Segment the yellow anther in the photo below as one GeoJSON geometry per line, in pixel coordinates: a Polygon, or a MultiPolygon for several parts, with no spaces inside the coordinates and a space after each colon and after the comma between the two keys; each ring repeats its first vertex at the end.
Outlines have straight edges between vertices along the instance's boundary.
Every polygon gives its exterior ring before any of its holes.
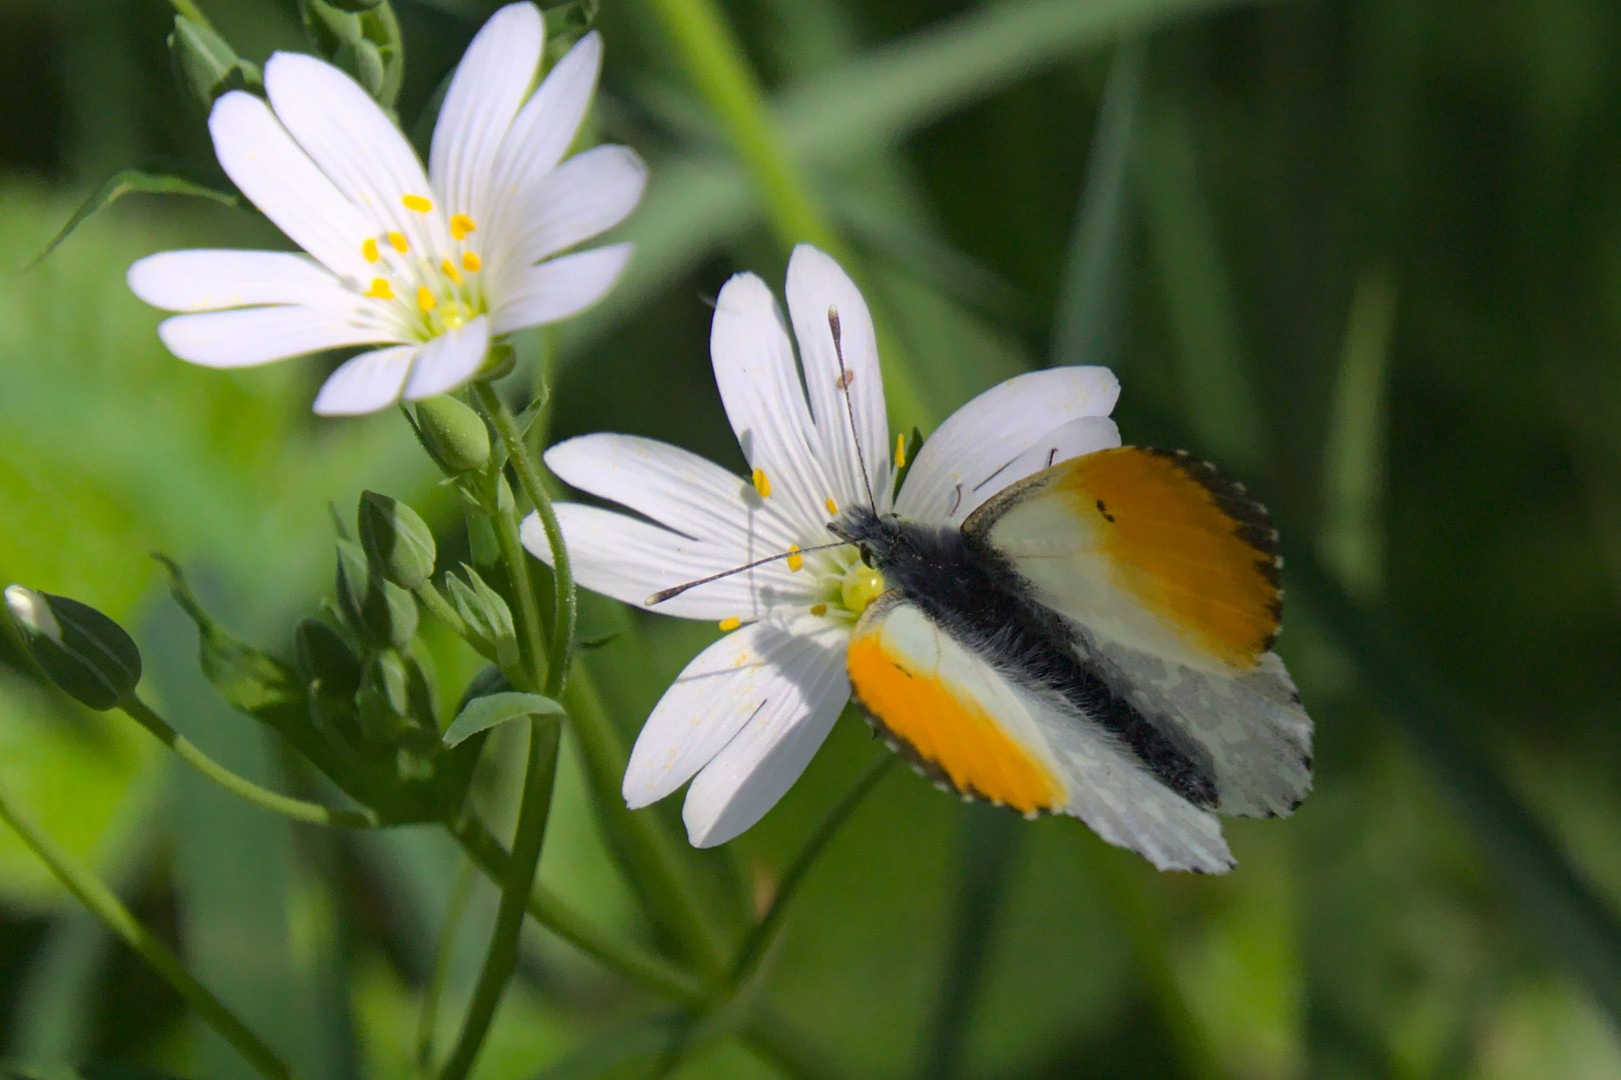
{"type": "Polygon", "coordinates": [[[771,494],[771,482],[763,470],[756,468],[752,474],[752,483],[757,492],[764,498],[769,498],[771,494]]]}
{"type": "Polygon", "coordinates": [[[906,463],[906,436],[903,434],[897,437],[897,442],[895,456],[895,468],[903,468],[906,463]]]}
{"type": "Polygon", "coordinates": [[[425,313],[431,312],[437,305],[437,300],[431,291],[425,286],[420,286],[417,292],[416,299],[419,309],[425,313]]]}
{"type": "Polygon", "coordinates": [[[369,297],[386,300],[394,298],[394,293],[389,283],[385,278],[374,278],[364,295],[369,297]]]}
{"type": "Polygon", "coordinates": [[[432,210],[433,206],[430,200],[419,195],[407,194],[402,199],[403,205],[408,209],[420,213],[426,213],[432,210]]]}
{"type": "Polygon", "coordinates": [[[366,238],[362,245],[362,252],[363,256],[368,263],[376,263],[380,258],[380,253],[377,241],[373,238],[366,238]]]}
{"type": "Polygon", "coordinates": [[[720,621],[718,625],[720,630],[724,632],[729,632],[738,629],[741,624],[741,618],[733,616],[720,621]]]}
{"type": "Polygon", "coordinates": [[[804,560],[803,555],[799,554],[800,548],[798,544],[791,544],[788,549],[789,553],[786,562],[788,569],[793,572],[796,572],[803,568],[804,560]]]}
{"type": "Polygon", "coordinates": [[[827,613],[828,607],[826,603],[819,603],[812,606],[809,610],[813,616],[823,616],[827,613]]]}
{"type": "Polygon", "coordinates": [[[477,225],[469,216],[462,214],[456,214],[450,218],[450,231],[455,240],[460,241],[470,234],[476,231],[477,225]]]}
{"type": "Polygon", "coordinates": [[[454,263],[447,259],[442,261],[442,269],[445,275],[454,283],[461,284],[462,280],[460,272],[454,263]]]}
{"type": "Polygon", "coordinates": [[[482,262],[480,257],[475,253],[470,251],[463,253],[461,260],[463,268],[470,273],[478,272],[482,266],[482,262]]]}
{"type": "Polygon", "coordinates": [[[838,508],[836,502],[832,497],[828,497],[825,502],[826,508],[830,516],[837,516],[838,512],[838,508]]]}
{"type": "Polygon", "coordinates": [[[387,234],[387,239],[390,245],[399,253],[403,254],[408,251],[408,245],[406,237],[401,233],[396,231],[392,231],[387,234]]]}

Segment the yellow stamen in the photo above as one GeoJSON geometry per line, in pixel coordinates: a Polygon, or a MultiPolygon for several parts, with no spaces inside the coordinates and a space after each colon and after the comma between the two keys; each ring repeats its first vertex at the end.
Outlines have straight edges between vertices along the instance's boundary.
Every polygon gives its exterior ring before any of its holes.
{"type": "Polygon", "coordinates": [[[389,282],[383,278],[379,277],[373,279],[370,286],[363,295],[374,298],[386,300],[394,298],[394,294],[389,282]]]}
{"type": "Polygon", "coordinates": [[[800,548],[798,544],[791,544],[788,549],[789,554],[786,560],[786,564],[791,572],[797,572],[803,567],[804,561],[803,555],[799,554],[800,548]]]}
{"type": "Polygon", "coordinates": [[[408,250],[408,245],[406,237],[401,233],[396,231],[392,231],[387,234],[387,239],[389,243],[398,253],[405,254],[408,250]]]}
{"type": "Polygon", "coordinates": [[[895,457],[895,468],[903,468],[906,464],[906,438],[904,434],[897,436],[897,443],[895,457]]]}
{"type": "Polygon", "coordinates": [[[478,272],[482,266],[482,262],[480,257],[475,253],[470,251],[464,252],[461,259],[464,269],[471,273],[478,272]]]}
{"type": "Polygon", "coordinates": [[[403,205],[408,209],[420,213],[426,213],[432,210],[433,206],[430,200],[419,195],[407,194],[402,199],[403,205]]]}
{"type": "Polygon", "coordinates": [[[838,512],[838,508],[836,502],[832,497],[827,497],[825,505],[830,516],[837,516],[838,512]]]}
{"type": "Polygon", "coordinates": [[[812,606],[809,610],[812,615],[820,617],[827,613],[828,607],[826,603],[819,603],[812,606]]]}
{"type": "Polygon", "coordinates": [[[463,240],[468,235],[476,231],[477,227],[475,222],[465,214],[456,214],[450,218],[450,228],[453,238],[458,241],[463,240]]]}
{"type": "Polygon", "coordinates": [[[454,283],[461,284],[462,280],[460,272],[454,263],[447,259],[442,261],[442,269],[445,275],[454,283]]]}
{"type": "Polygon", "coordinates": [[[769,498],[771,494],[771,483],[763,470],[757,468],[753,470],[752,479],[753,486],[763,498],[769,498]]]}
{"type": "Polygon", "coordinates": [[[718,625],[720,630],[724,632],[729,632],[738,629],[741,624],[741,618],[733,616],[720,621],[718,625]]]}
{"type": "Polygon", "coordinates": [[[420,286],[417,292],[416,298],[419,309],[424,313],[430,312],[437,306],[437,301],[432,292],[425,286],[420,286]]]}
{"type": "Polygon", "coordinates": [[[377,241],[373,238],[367,238],[362,245],[362,252],[363,256],[368,263],[376,263],[380,258],[380,253],[377,241]]]}

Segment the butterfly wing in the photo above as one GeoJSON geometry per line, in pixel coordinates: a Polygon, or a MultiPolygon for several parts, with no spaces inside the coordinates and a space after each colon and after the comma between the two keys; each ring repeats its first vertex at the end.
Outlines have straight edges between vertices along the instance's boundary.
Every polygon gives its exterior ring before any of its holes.
{"type": "Polygon", "coordinates": [[[1223,872],[1233,864],[1216,818],[1170,790],[1110,734],[1060,696],[987,660],[894,590],[871,605],[858,622],[849,647],[848,668],[855,695],[896,750],[908,756],[927,775],[960,794],[988,799],[1030,815],[1053,811],[1079,817],[1108,842],[1137,851],[1160,868],[1223,872]]]}
{"type": "Polygon", "coordinates": [[[1250,817],[1290,813],[1310,788],[1311,725],[1281,660],[1271,650],[1281,615],[1277,537],[1263,506],[1209,465],[1184,454],[1126,447],[1101,451],[1061,463],[1008,488],[976,511],[962,527],[969,542],[998,555],[1024,582],[1032,599],[1064,617],[1075,633],[1083,661],[1173,742],[1195,745],[1213,766],[1220,812],[1250,817]]]}

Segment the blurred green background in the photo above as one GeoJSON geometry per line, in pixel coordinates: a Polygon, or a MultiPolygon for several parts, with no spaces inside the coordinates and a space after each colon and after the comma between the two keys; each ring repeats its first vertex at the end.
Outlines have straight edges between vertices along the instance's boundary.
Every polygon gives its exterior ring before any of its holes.
{"type": "MultiPolygon", "coordinates": [[[[1010,373],[1055,362],[1107,362],[1125,384],[1116,417],[1127,442],[1184,445],[1249,481],[1284,524],[1290,606],[1280,647],[1318,724],[1317,790],[1292,820],[1229,824],[1239,869],[1223,879],[1159,876],[1067,819],[1030,823],[945,797],[904,769],[891,770],[814,868],[772,961],[765,990],[798,1060],[790,1073],[724,1034],[687,1061],[681,1077],[1621,1078],[1621,113],[1621,8],[1609,0],[1279,0],[728,0],[725,7],[775,105],[779,132],[840,234],[930,422],[1010,373]]],[[[363,486],[411,500],[442,528],[441,547],[465,545],[454,507],[398,415],[318,422],[307,409],[329,362],[311,359],[230,374],[191,368],[167,355],[122,275],[136,257],[169,247],[282,245],[256,216],[204,202],[140,195],[94,218],[32,272],[20,273],[88,194],[119,168],[163,162],[212,167],[203,125],[174,88],[164,41],[173,12],[162,0],[0,0],[0,578],[79,598],[122,619],[144,647],[152,691],[178,726],[237,769],[286,788],[304,775],[253,722],[216,703],[194,669],[195,637],[162,588],[149,551],[174,554],[233,628],[285,654],[293,621],[331,588],[329,499],[347,511],[363,486]]],[[[455,848],[430,829],[338,836],[277,821],[176,768],[125,719],[87,714],[29,681],[13,652],[0,652],[0,781],[179,948],[195,971],[309,1078],[409,1075],[420,1001],[459,872],[455,848]]],[[[608,303],[561,333],[555,435],[605,429],[666,437],[740,468],[707,367],[708,296],[744,267],[780,286],[786,253],[659,21],[637,0],[606,0],[597,19],[608,49],[595,135],[636,146],[653,166],[649,198],[621,232],[642,244],[630,278],[608,303]]],[[[35,1065],[113,1060],[209,1078],[252,1075],[0,831],[0,1059],[35,1065]]],[[[478,1077],[648,1075],[622,1059],[657,1004],[534,928],[478,1077]]],[[[801,782],[762,824],[724,850],[693,854],[722,923],[735,928],[881,747],[848,715],[801,782]]],[[[600,924],[630,937],[652,934],[603,849],[573,758],[566,760],[541,877],[600,924]]],[[[714,628],[643,618],[590,658],[626,737],[714,628]]],[[[398,0],[409,53],[401,113],[408,127],[494,2],[398,0]]],[[[303,46],[290,1],[212,0],[203,6],[244,56],[303,46]]],[[[441,1040],[453,1029],[493,918],[495,892],[479,882],[455,946],[441,1040]]],[[[450,694],[477,665],[446,639],[438,667],[450,694]]],[[[596,601],[584,610],[585,637],[623,627],[623,611],[596,601]]],[[[511,781],[496,764],[483,794],[496,807],[511,781]]]]}

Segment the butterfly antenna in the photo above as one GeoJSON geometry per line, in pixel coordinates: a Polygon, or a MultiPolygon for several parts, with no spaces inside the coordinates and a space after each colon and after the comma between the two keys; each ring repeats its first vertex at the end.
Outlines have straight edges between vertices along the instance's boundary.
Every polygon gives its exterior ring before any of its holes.
{"type": "Polygon", "coordinates": [[[774,562],[795,556],[848,545],[848,541],[839,541],[781,552],[714,574],[654,593],[644,601],[644,605],[651,607],[680,595],[693,588],[774,562]]]}
{"type": "Polygon", "coordinates": [[[843,396],[862,479],[873,514],[877,515],[878,511],[864,459],[864,454],[854,414],[850,390],[851,377],[846,367],[842,349],[842,332],[840,316],[836,305],[829,305],[827,316],[840,373],[837,385],[843,396]]]}

